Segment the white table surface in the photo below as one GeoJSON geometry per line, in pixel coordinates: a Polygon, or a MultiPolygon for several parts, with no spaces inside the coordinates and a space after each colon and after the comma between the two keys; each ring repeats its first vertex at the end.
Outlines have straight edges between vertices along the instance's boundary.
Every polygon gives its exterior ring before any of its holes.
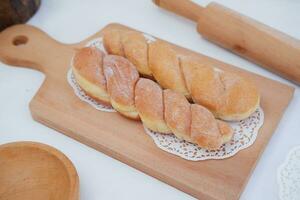
{"type": "MultiPolygon", "coordinates": [[[[86,0],[84,4],[79,0],[44,0],[39,11],[28,23],[37,26],[59,41],[67,43],[79,42],[111,22],[119,22],[149,33],[182,46],[205,54],[248,70],[296,87],[294,97],[256,167],[241,197],[242,200],[262,200],[278,198],[278,186],[276,182],[276,169],[283,161],[288,151],[294,146],[300,144],[300,88],[285,80],[237,56],[206,41],[197,34],[194,23],[158,8],[152,4],[151,0],[129,0],[123,1],[119,0],[86,0]]],[[[26,140],[42,142],[55,147],[67,155],[72,161],[77,169],[80,179],[80,187],[81,199],[86,200],[115,199],[166,199],[174,200],[193,199],[192,197],[168,185],[103,154],[33,120],[29,111],[28,104],[39,88],[45,77],[42,73],[32,70],[21,68],[16,68],[0,63],[0,145],[9,142],[26,140]]],[[[216,0],[227,6],[300,39],[300,1],[294,0],[262,0],[258,1],[248,0],[241,1],[231,0],[216,0]]],[[[211,1],[205,0],[200,0],[196,3],[204,5],[211,1]]]]}

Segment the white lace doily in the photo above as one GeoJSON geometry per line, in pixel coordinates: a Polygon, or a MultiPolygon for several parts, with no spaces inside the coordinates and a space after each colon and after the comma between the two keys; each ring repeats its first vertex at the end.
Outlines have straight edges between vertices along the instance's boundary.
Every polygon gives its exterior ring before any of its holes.
{"type": "MultiPolygon", "coordinates": [[[[259,129],[263,124],[264,120],[264,114],[262,108],[258,108],[251,116],[244,120],[237,122],[228,122],[234,130],[234,135],[231,141],[221,146],[221,148],[217,150],[209,150],[203,149],[194,144],[185,141],[178,138],[174,134],[167,135],[159,133],[154,132],[144,127],[146,133],[152,138],[157,146],[161,149],[170,153],[181,157],[185,159],[193,161],[197,161],[211,159],[222,159],[227,158],[234,155],[239,151],[248,147],[253,144],[257,136],[259,129]]],[[[75,94],[82,100],[88,103],[95,108],[102,111],[109,112],[116,112],[113,108],[105,106],[94,100],[90,97],[84,93],[84,92],[77,83],[71,69],[68,72],[68,81],[74,90],[75,94]]],[[[93,46],[98,48],[101,50],[106,52],[104,47],[102,38],[96,38],[96,39],[89,41],[86,46],[93,46]]],[[[155,41],[155,38],[149,35],[144,35],[148,43],[155,41]]],[[[72,66],[72,60],[71,63],[72,66]]]]}
{"type": "Polygon", "coordinates": [[[86,94],[80,87],[76,81],[76,80],[72,71],[70,68],[67,74],[67,78],[68,82],[72,88],[73,88],[74,92],[79,99],[87,103],[92,106],[96,109],[101,111],[110,112],[117,112],[110,106],[104,105],[94,99],[86,94]]]}
{"type": "Polygon", "coordinates": [[[278,182],[279,186],[279,196],[280,200],[299,200],[300,198],[300,146],[297,146],[290,151],[284,163],[278,168],[277,177],[278,182]]]}
{"type": "Polygon", "coordinates": [[[168,135],[154,132],[144,127],[146,133],[150,135],[154,141],[157,146],[163,150],[181,157],[188,160],[197,161],[211,159],[222,159],[227,158],[234,155],[239,151],[248,147],[253,144],[257,136],[259,129],[262,125],[264,120],[264,114],[262,109],[258,108],[251,116],[244,120],[237,122],[228,122],[234,130],[234,134],[232,139],[229,143],[224,144],[217,150],[208,150],[201,148],[195,144],[182,140],[178,138],[172,134],[168,135]]]}
{"type": "Polygon", "coordinates": [[[95,47],[102,51],[106,54],[107,54],[107,52],[103,44],[103,38],[101,37],[97,38],[96,38],[88,42],[87,43],[85,46],[86,47],[95,47]]]}
{"type": "MultiPolygon", "coordinates": [[[[117,112],[110,106],[104,105],[99,102],[95,100],[91,97],[86,94],[80,87],[76,81],[75,77],[72,71],[73,59],[72,57],[70,65],[72,65],[67,74],[67,78],[68,82],[73,89],[75,94],[83,101],[89,104],[98,110],[108,112],[117,112]]],[[[87,42],[86,47],[95,47],[107,54],[103,44],[103,39],[104,38],[100,37],[87,42]]]]}

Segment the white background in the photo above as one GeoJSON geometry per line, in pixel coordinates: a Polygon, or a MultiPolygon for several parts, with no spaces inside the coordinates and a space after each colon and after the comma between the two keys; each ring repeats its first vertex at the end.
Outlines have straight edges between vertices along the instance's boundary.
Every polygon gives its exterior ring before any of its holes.
{"type": "MultiPolygon", "coordinates": [[[[282,120],[262,156],[242,195],[241,200],[262,200],[278,198],[278,186],[276,182],[276,171],[279,165],[283,162],[288,151],[294,146],[300,144],[300,88],[285,80],[241,58],[206,41],[197,34],[194,23],[158,8],[152,4],[151,0],[89,0],[85,1],[73,0],[44,0],[38,13],[28,22],[42,29],[59,41],[66,43],[72,43],[79,42],[111,22],[119,22],[138,29],[174,43],[219,59],[226,62],[279,81],[296,87],[295,95],[282,120]]],[[[113,199],[154,199],[175,200],[192,199],[192,197],[180,191],[111,158],[32,120],[29,110],[28,104],[44,80],[44,75],[39,72],[27,69],[10,67],[0,62],[0,144],[15,141],[29,140],[42,142],[56,147],[68,156],[74,164],[79,174],[81,199],[86,200],[113,199]]],[[[300,1],[294,0],[262,0],[258,1],[248,0],[239,1],[233,0],[218,0],[223,4],[293,36],[300,39],[300,1]]],[[[210,1],[200,0],[196,2],[204,6],[210,1]]]]}

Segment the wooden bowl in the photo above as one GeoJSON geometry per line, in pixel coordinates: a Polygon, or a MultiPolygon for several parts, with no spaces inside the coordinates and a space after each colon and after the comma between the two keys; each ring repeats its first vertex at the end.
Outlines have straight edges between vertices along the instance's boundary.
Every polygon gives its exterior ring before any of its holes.
{"type": "Polygon", "coordinates": [[[79,200],[79,179],[75,168],[69,159],[59,151],[47,145],[33,142],[17,142],[5,144],[0,146],[0,199],[11,200],[79,200]]]}

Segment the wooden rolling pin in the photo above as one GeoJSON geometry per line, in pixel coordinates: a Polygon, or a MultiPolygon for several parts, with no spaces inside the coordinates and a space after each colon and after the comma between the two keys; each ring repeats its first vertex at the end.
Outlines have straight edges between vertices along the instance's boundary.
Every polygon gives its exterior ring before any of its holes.
{"type": "Polygon", "coordinates": [[[154,0],[154,3],[161,7],[194,21],[198,23],[197,28],[198,32],[203,35],[207,39],[240,55],[294,82],[299,85],[300,83],[300,41],[272,28],[240,14],[217,3],[211,3],[205,7],[202,7],[189,0],[154,0]]]}

